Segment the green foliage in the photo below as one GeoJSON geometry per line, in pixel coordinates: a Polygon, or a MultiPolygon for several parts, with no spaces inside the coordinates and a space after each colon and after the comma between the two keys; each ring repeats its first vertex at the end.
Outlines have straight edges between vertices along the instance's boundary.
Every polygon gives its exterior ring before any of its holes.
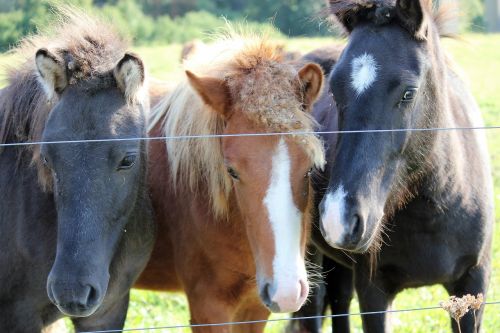
{"type": "MultiPolygon", "coordinates": [[[[221,16],[217,16],[205,10],[191,11],[179,16],[172,17],[168,15],[147,15],[139,1],[129,0],[102,1],[100,6],[96,6],[92,0],[73,0],[68,2],[80,8],[86,8],[109,21],[122,33],[132,37],[137,45],[156,44],[183,43],[195,39],[203,39],[226,26],[226,22],[221,16]]],[[[54,4],[63,3],[59,0],[19,0],[11,2],[12,6],[7,6],[4,0],[0,0],[0,7],[9,10],[5,12],[0,11],[0,51],[7,49],[16,43],[25,35],[35,33],[41,28],[50,27],[48,23],[53,18],[54,4]]],[[[250,28],[254,31],[268,31],[273,36],[279,36],[278,32],[267,23],[248,22],[242,23],[243,19],[234,19],[235,24],[242,24],[250,28]]],[[[213,9],[214,2],[209,0],[201,0],[198,4],[206,9],[213,9]]],[[[162,0],[155,1],[151,0],[149,6],[157,5],[160,9],[169,4],[170,0],[163,3],[162,0]]]]}
{"type": "Polygon", "coordinates": [[[12,11],[14,12],[4,13],[0,12],[0,48],[6,49],[15,44],[16,44],[23,35],[22,29],[20,28],[22,23],[23,15],[22,11],[12,11]]]}
{"type": "MultiPolygon", "coordinates": [[[[446,40],[446,47],[453,54],[454,58],[464,71],[482,111],[487,126],[500,125],[500,100],[498,96],[498,79],[500,75],[500,48],[500,35],[484,35],[474,34],[464,36],[465,41],[446,40]]],[[[177,294],[157,293],[133,290],[126,326],[128,328],[163,326],[189,323],[189,315],[187,311],[187,303],[184,296],[177,294]]],[[[405,333],[450,333],[450,320],[443,310],[431,310],[395,314],[391,316],[394,332],[405,333]]],[[[174,44],[169,46],[151,47],[140,47],[135,50],[144,60],[150,73],[155,77],[165,80],[176,80],[182,73],[179,67],[180,45],[174,44]]],[[[404,290],[395,300],[394,309],[408,309],[431,306],[436,306],[448,297],[442,286],[404,290]]],[[[487,130],[496,193],[495,202],[497,222],[500,222],[500,139],[499,130],[487,130]]],[[[498,225],[494,233],[492,262],[493,266],[487,301],[500,301],[500,229],[498,225]]],[[[286,40],[289,49],[304,52],[332,43],[332,38],[300,38],[286,40]]],[[[482,328],[484,332],[498,332],[500,326],[499,305],[487,305],[485,311],[482,328]]],[[[286,322],[269,323],[266,333],[275,333],[282,332],[286,322]]],[[[352,316],[353,332],[362,332],[360,316],[352,316]]],[[[15,61],[12,55],[0,55],[0,68],[15,61]]],[[[351,307],[351,313],[359,313],[359,307],[355,300],[351,307]]],[[[158,330],[163,332],[190,333],[187,329],[177,330],[158,330]]],[[[68,329],[60,332],[72,332],[68,329]]]]}
{"type": "Polygon", "coordinates": [[[37,24],[43,24],[48,19],[49,13],[49,6],[47,1],[28,0],[18,1],[17,6],[10,7],[14,11],[0,12],[0,49],[4,50],[17,43],[21,37],[37,31],[37,24]]]}
{"type": "MultiPolygon", "coordinates": [[[[152,44],[150,43],[159,44],[182,43],[195,39],[206,39],[215,32],[226,26],[226,21],[221,17],[217,17],[210,13],[205,11],[191,11],[182,16],[178,16],[173,18],[167,15],[158,16],[156,17],[148,16],[142,12],[140,7],[134,0],[118,0],[115,6],[106,5],[95,11],[101,15],[111,20],[116,27],[122,32],[129,35],[134,36],[134,41],[136,45],[152,44]]],[[[242,24],[252,29],[252,31],[270,31],[274,37],[280,34],[268,24],[256,23],[255,22],[243,23],[235,20],[234,25],[242,24]]]]}
{"type": "Polygon", "coordinates": [[[461,19],[462,30],[485,31],[485,25],[484,10],[484,1],[480,0],[460,0],[459,3],[460,12],[463,13],[461,19]]]}
{"type": "MultiPolygon", "coordinates": [[[[18,42],[24,36],[35,33],[41,28],[45,29],[48,25],[47,23],[53,18],[55,5],[63,2],[59,0],[18,0],[14,1],[8,0],[0,0],[0,51],[5,50],[18,42]]],[[[68,0],[63,3],[69,4],[83,8],[90,8],[92,5],[92,0],[68,0]]]]}
{"type": "MultiPolygon", "coordinates": [[[[286,36],[322,36],[331,34],[325,21],[325,1],[311,0],[255,0],[251,1],[241,0],[0,0],[0,50],[5,50],[25,35],[35,32],[49,22],[52,15],[51,4],[58,3],[71,3],[78,7],[89,8],[111,20],[121,31],[134,37],[136,44],[184,42],[196,38],[202,38],[211,32],[225,25],[223,17],[236,22],[249,21],[248,25],[258,30],[267,29],[272,24],[286,36]]],[[[484,0],[454,0],[460,3],[462,18],[462,30],[471,30],[480,31],[484,30],[484,0]]],[[[451,0],[434,0],[438,2],[451,0]]]]}
{"type": "Polygon", "coordinates": [[[321,14],[324,8],[324,2],[315,0],[288,0],[284,1],[264,0],[255,0],[248,3],[244,11],[250,20],[262,21],[263,20],[270,20],[285,34],[290,36],[309,35],[323,35],[327,33],[326,24],[321,24],[323,20],[321,14]]]}
{"type": "Polygon", "coordinates": [[[117,5],[106,5],[101,8],[94,10],[99,14],[107,18],[123,33],[134,37],[136,42],[140,43],[144,41],[150,41],[154,33],[153,19],[143,13],[141,8],[136,1],[130,0],[125,1],[117,1],[117,5]]]}
{"type": "MultiPolygon", "coordinates": [[[[475,34],[464,36],[465,41],[446,40],[446,46],[465,73],[484,116],[486,125],[491,126],[500,124],[500,100],[498,96],[498,77],[500,77],[500,51],[500,35],[484,35],[475,34]]],[[[132,293],[132,300],[126,324],[127,328],[162,326],[189,323],[185,297],[174,294],[155,293],[135,290],[132,293]]],[[[391,315],[394,333],[451,333],[449,317],[444,310],[437,310],[408,312],[391,315]]],[[[153,76],[165,79],[176,79],[165,71],[178,68],[179,49],[176,45],[166,47],[142,47],[136,50],[145,60],[153,76]]],[[[405,290],[395,300],[394,309],[410,309],[422,307],[438,306],[440,301],[446,300],[448,296],[445,290],[439,286],[405,290]]],[[[499,130],[487,131],[492,162],[496,196],[495,201],[497,221],[500,221],[500,139],[499,130]]],[[[493,245],[493,268],[487,300],[492,301],[500,300],[500,228],[495,229],[493,245]]],[[[303,38],[297,39],[286,39],[288,49],[304,52],[332,43],[332,38],[303,38]]],[[[488,305],[485,311],[482,328],[483,332],[498,332],[500,325],[499,307],[495,305],[488,305]]],[[[265,333],[274,333],[283,332],[287,322],[270,323],[265,333]]],[[[351,320],[353,332],[362,332],[360,316],[352,316],[351,320]]],[[[355,300],[351,307],[351,313],[359,313],[359,307],[355,300]]],[[[176,333],[190,333],[188,329],[170,330],[176,333]]],[[[324,331],[328,332],[329,320],[325,325],[324,331]]]]}

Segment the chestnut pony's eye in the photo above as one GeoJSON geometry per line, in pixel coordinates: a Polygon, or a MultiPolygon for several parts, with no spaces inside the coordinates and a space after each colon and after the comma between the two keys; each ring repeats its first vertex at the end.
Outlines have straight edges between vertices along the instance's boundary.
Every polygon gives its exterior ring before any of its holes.
{"type": "Polygon", "coordinates": [[[238,180],[239,180],[239,176],[237,172],[231,167],[228,167],[227,170],[228,173],[233,179],[238,180]]]}
{"type": "Polygon", "coordinates": [[[49,163],[48,162],[47,158],[43,155],[41,155],[41,160],[44,166],[48,166],[49,163]]]}

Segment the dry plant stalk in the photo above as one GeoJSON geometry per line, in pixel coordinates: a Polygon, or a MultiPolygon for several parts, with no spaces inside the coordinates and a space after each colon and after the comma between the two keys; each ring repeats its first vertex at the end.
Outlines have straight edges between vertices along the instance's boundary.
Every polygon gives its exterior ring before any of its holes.
{"type": "Polygon", "coordinates": [[[461,318],[471,310],[473,310],[474,318],[474,325],[476,328],[476,311],[479,310],[484,301],[483,293],[481,293],[475,296],[468,294],[461,297],[452,296],[446,301],[440,302],[440,306],[449,313],[451,317],[455,320],[458,326],[460,332],[461,332],[460,323],[461,318]]]}

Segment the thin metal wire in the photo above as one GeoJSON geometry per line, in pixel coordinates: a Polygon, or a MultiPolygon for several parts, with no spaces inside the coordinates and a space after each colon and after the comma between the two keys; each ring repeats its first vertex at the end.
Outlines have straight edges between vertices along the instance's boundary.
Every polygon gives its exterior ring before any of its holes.
{"type": "Polygon", "coordinates": [[[342,134],[378,133],[416,132],[449,131],[482,130],[489,130],[500,129],[500,125],[498,126],[464,127],[442,128],[422,128],[400,129],[361,130],[335,131],[315,131],[283,132],[261,133],[218,134],[208,134],[196,135],[174,136],[144,137],[122,138],[99,139],[79,140],[42,141],[30,142],[4,143],[0,144],[0,148],[8,147],[53,144],[65,144],[88,143],[111,142],[147,141],[162,140],[176,140],[199,139],[221,138],[234,137],[255,137],[278,136],[317,135],[342,134]]]}
{"type": "MultiPolygon", "coordinates": [[[[443,309],[439,306],[431,306],[433,307],[428,307],[408,309],[394,310],[376,311],[355,313],[339,314],[330,315],[312,316],[285,318],[280,318],[264,320],[243,321],[218,323],[204,324],[191,324],[166,326],[143,328],[135,328],[119,330],[109,330],[91,331],[81,332],[84,333],[109,333],[130,332],[137,331],[160,330],[168,330],[199,327],[214,327],[238,325],[253,324],[275,322],[299,320],[316,319],[322,319],[343,317],[367,315],[401,313],[432,310],[443,309]]],[[[483,305],[500,305],[500,301],[484,302],[483,305]]]]}

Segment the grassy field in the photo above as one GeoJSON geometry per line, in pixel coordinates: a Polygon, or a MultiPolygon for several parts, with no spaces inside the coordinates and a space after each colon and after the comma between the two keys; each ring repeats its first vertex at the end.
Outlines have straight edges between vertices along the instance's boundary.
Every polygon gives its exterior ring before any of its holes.
{"type": "MultiPolygon", "coordinates": [[[[447,47],[463,69],[482,110],[487,126],[500,125],[500,35],[466,35],[462,41],[446,41],[447,47]]],[[[189,316],[185,298],[179,294],[166,294],[137,291],[133,291],[126,328],[165,326],[189,323],[189,316]]],[[[426,332],[450,332],[448,315],[443,310],[432,310],[398,314],[392,316],[394,332],[426,332]]],[[[135,50],[143,57],[152,76],[167,80],[172,79],[181,74],[178,61],[180,50],[179,45],[160,47],[143,47],[135,50]]],[[[446,299],[447,295],[443,288],[437,286],[407,291],[399,295],[394,304],[394,309],[408,309],[433,306],[446,299]]],[[[488,130],[488,137],[493,166],[496,194],[496,216],[500,218],[500,130],[488,130]]],[[[488,297],[488,301],[500,301],[500,229],[496,228],[494,239],[493,271],[488,297]]],[[[484,332],[500,332],[500,305],[486,307],[483,329],[484,332]]],[[[333,41],[329,39],[304,39],[286,40],[289,49],[305,52],[333,41]]],[[[287,322],[271,323],[266,331],[271,333],[282,332],[287,322]]],[[[353,332],[362,332],[360,317],[352,317],[353,332]]],[[[168,332],[177,333],[190,331],[179,329],[175,330],[158,330],[153,332],[168,332]]],[[[13,61],[9,56],[0,56],[0,64],[13,61]]],[[[359,311],[357,303],[353,302],[351,310],[354,314],[359,311]]]]}

